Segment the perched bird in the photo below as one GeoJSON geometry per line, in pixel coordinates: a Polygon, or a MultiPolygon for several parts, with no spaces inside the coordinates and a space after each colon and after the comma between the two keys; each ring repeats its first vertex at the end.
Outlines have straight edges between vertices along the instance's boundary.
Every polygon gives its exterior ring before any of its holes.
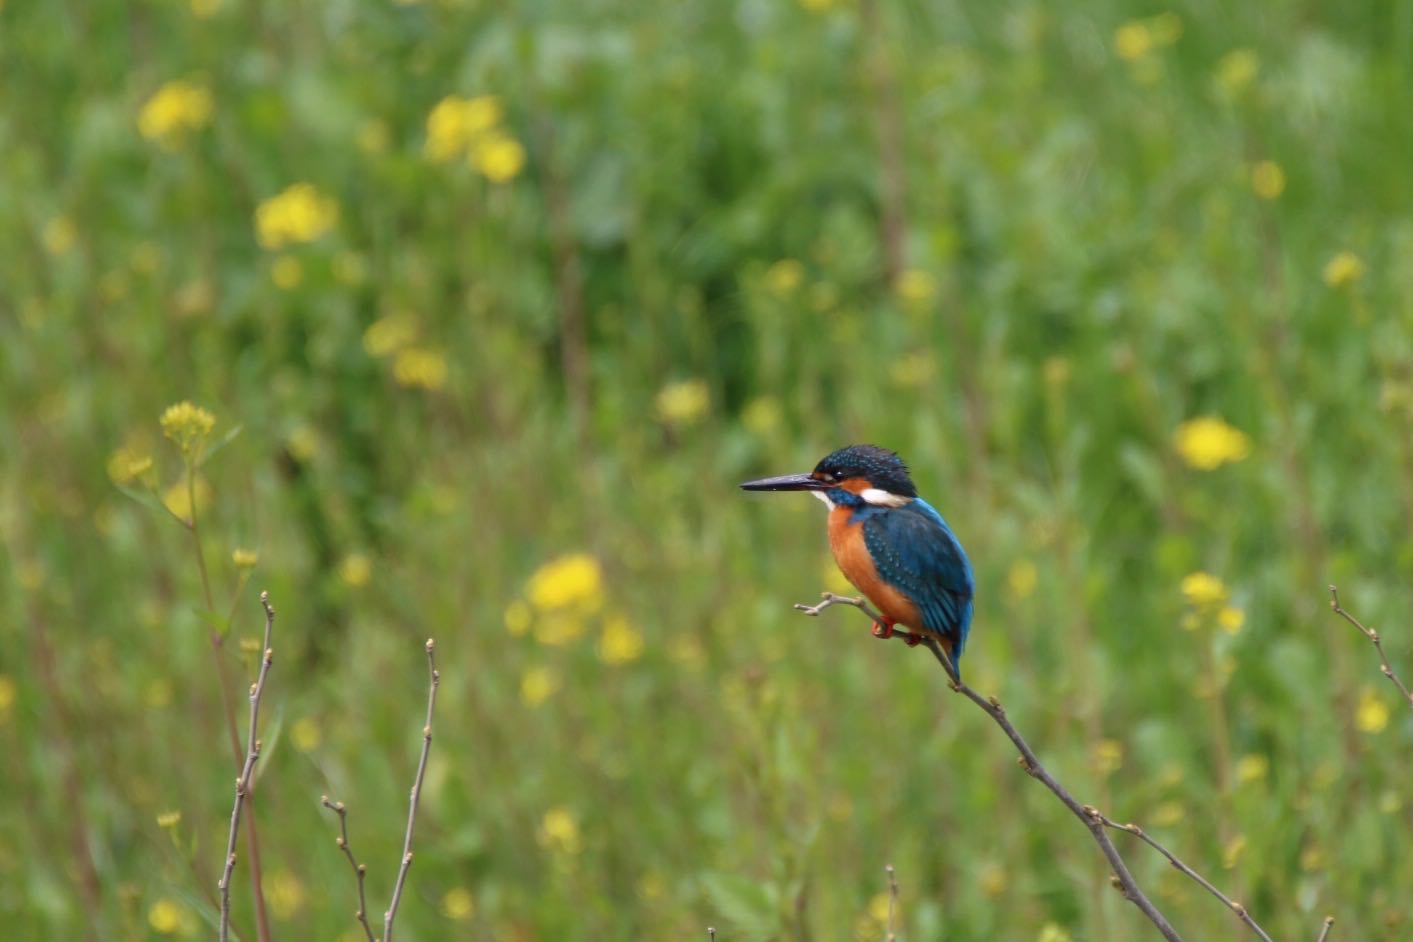
{"type": "Polygon", "coordinates": [[[874,636],[892,638],[895,624],[911,630],[899,633],[911,647],[930,637],[941,644],[955,668],[963,652],[973,613],[974,576],[965,551],[939,512],[919,497],[904,462],[895,452],[872,445],[853,445],[835,451],[820,461],[812,472],[768,478],[742,483],[742,489],[754,491],[809,491],[828,505],[828,533],[833,556],[844,574],[878,609],[884,620],[873,624],[874,636]]]}

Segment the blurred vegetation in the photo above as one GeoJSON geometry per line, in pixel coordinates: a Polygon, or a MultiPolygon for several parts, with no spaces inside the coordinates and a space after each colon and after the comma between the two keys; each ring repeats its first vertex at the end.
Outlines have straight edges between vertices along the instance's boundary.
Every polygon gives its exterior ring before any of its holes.
{"type": "MultiPolygon", "coordinates": [[[[437,637],[443,690],[401,937],[507,939],[698,938],[881,938],[885,863],[898,867],[904,939],[1144,938],[1150,927],[1110,889],[1101,859],[1073,818],[1024,774],[987,718],[950,694],[927,654],[873,641],[853,612],[803,620],[789,606],[837,587],[813,501],[740,495],[746,476],[804,470],[832,447],[866,439],[899,449],[972,552],[980,584],[968,679],[1001,699],[1053,771],[1083,799],[1143,825],[1248,907],[1277,937],[1313,936],[1328,911],[1342,940],[1406,937],[1413,912],[1408,775],[1413,726],[1365,641],[1327,611],[1326,584],[1385,635],[1393,663],[1413,673],[1413,120],[1413,5],[1028,3],[765,0],[694,4],[172,0],[8,3],[0,10],[0,528],[5,609],[0,624],[0,907],[10,939],[209,937],[233,771],[209,634],[234,613],[224,653],[240,720],[262,625],[255,589],[268,588],[279,612],[256,805],[270,913],[278,939],[353,939],[354,889],[320,794],[344,800],[376,914],[392,886],[422,719],[425,637],[437,637]],[[165,438],[158,416],[187,399],[215,419],[183,411],[202,465],[165,438]]],[[[1230,914],[1137,844],[1134,872],[1189,939],[1240,936],[1230,914]]],[[[234,890],[241,938],[255,938],[245,850],[234,890]]]]}

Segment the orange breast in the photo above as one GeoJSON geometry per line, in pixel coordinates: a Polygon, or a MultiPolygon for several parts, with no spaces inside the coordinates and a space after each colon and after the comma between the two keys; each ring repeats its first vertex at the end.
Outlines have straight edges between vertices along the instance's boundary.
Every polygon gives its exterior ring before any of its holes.
{"type": "Polygon", "coordinates": [[[828,527],[831,550],[842,572],[886,617],[898,624],[915,629],[922,629],[922,624],[918,609],[900,592],[881,579],[865,544],[862,524],[848,522],[853,513],[849,508],[835,507],[829,512],[828,527]]]}

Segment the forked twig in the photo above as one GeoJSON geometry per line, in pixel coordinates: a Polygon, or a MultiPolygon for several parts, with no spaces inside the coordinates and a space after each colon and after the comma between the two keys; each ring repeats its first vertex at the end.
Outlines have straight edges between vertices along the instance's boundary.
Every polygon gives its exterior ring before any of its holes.
{"type": "Polygon", "coordinates": [[[235,793],[223,874],[218,886],[221,896],[219,942],[227,942],[230,922],[230,884],[236,860],[236,848],[242,808],[252,785],[253,770],[261,749],[261,742],[257,737],[259,708],[265,684],[273,659],[271,640],[275,612],[269,602],[268,592],[261,592],[260,600],[266,615],[262,661],[256,682],[251,686],[249,698],[250,708],[247,752],[241,773],[235,783],[235,793]]]}
{"type": "Polygon", "coordinates": [[[1272,942],[1271,938],[1251,916],[1244,906],[1228,897],[1209,881],[1186,864],[1164,846],[1146,833],[1142,828],[1135,824],[1119,824],[1091,806],[1086,806],[1086,810],[1107,827],[1131,834],[1150,846],[1167,859],[1172,866],[1195,882],[1225,905],[1264,942],[1272,942]]]}
{"type": "MultiPolygon", "coordinates": [[[[391,942],[393,923],[400,904],[413,855],[411,849],[418,806],[429,758],[432,736],[432,722],[440,676],[435,664],[435,641],[429,638],[425,644],[430,680],[421,754],[410,795],[408,819],[404,839],[402,858],[389,907],[384,914],[382,942],[391,942]]],[[[358,863],[349,846],[346,820],[347,810],[344,802],[331,800],[326,795],[322,799],[323,806],[335,812],[340,818],[340,834],[336,842],[349,861],[358,880],[359,908],[355,915],[363,927],[368,942],[373,942],[374,938],[367,916],[365,889],[366,866],[358,863]]]]}
{"type": "MultiPolygon", "coordinates": [[[[1046,786],[1088,829],[1112,868],[1117,885],[1124,897],[1135,904],[1169,942],[1180,942],[1181,937],[1163,915],[1141,890],[1104,828],[1113,827],[1135,834],[1160,851],[1175,867],[1221,899],[1265,942],[1271,941],[1240,904],[1230,900],[1207,881],[1139,829],[1115,824],[1091,806],[1081,804],[1043,766],[1027,742],[1010,722],[999,700],[981,695],[962,681],[947,654],[935,640],[924,638],[923,642],[942,666],[949,678],[950,688],[971,700],[998,725],[1021,753],[1020,764],[1025,771],[1046,786]]],[[[859,609],[873,620],[880,621],[883,617],[871,608],[864,599],[844,596],[826,592],[822,594],[822,601],[814,606],[795,604],[795,609],[814,617],[833,605],[848,605],[859,609]]]]}
{"type": "Polygon", "coordinates": [[[1315,942],[1327,942],[1332,928],[1335,922],[1334,916],[1326,916],[1320,932],[1315,942]]]}
{"type": "Polygon", "coordinates": [[[347,828],[347,810],[343,802],[333,802],[326,796],[321,796],[322,805],[338,814],[340,825],[340,834],[336,841],[337,845],[344,853],[356,877],[359,902],[355,917],[363,927],[367,942],[374,942],[374,936],[367,918],[367,910],[365,888],[366,866],[359,864],[351,850],[347,828]]]}
{"type": "Polygon", "coordinates": [[[1413,708],[1413,694],[1393,670],[1383,649],[1379,633],[1365,625],[1342,607],[1336,585],[1330,585],[1332,611],[1347,621],[1360,631],[1374,646],[1380,658],[1381,671],[1399,690],[1410,707],[1413,708]]]}
{"type": "Polygon", "coordinates": [[[408,871],[412,861],[412,843],[416,816],[432,740],[432,722],[436,696],[439,684],[439,674],[435,662],[435,640],[429,638],[425,646],[428,662],[430,680],[425,724],[423,730],[423,744],[419,762],[409,800],[409,811],[401,864],[389,907],[384,916],[384,930],[382,942],[392,942],[392,929],[395,916],[400,903],[408,871]]]}

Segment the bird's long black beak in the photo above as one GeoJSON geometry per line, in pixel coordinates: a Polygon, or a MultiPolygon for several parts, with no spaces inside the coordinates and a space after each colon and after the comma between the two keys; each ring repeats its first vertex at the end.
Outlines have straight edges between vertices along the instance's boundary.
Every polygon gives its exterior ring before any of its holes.
{"type": "Polygon", "coordinates": [[[745,490],[752,491],[797,491],[822,490],[830,488],[832,485],[812,477],[811,475],[802,473],[772,477],[742,483],[740,487],[745,490]]]}

